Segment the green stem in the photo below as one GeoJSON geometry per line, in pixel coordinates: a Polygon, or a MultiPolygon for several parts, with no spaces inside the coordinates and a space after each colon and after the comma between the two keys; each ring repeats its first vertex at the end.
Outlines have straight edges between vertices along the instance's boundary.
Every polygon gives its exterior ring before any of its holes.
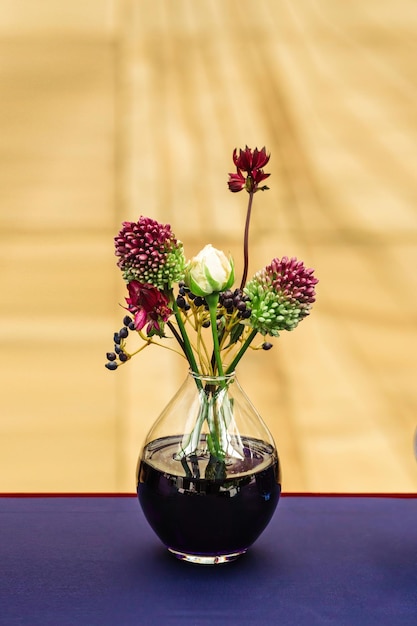
{"type": "Polygon", "coordinates": [[[220,350],[217,327],[217,307],[219,299],[219,293],[216,292],[204,297],[205,298],[209,308],[210,319],[212,332],[213,342],[213,346],[214,354],[219,376],[224,376],[223,366],[221,361],[220,350]]]}
{"type": "MultiPolygon", "coordinates": [[[[183,343],[183,349],[191,369],[194,373],[198,375],[199,373],[198,367],[196,361],[189,338],[187,333],[177,304],[174,297],[172,306],[181,335],[183,343]]],[[[197,386],[201,387],[201,382],[196,379],[197,386]]]]}
{"type": "Polygon", "coordinates": [[[237,365],[250,345],[257,334],[257,330],[253,329],[231,363],[227,369],[226,375],[231,373],[235,370],[237,365]]]}
{"type": "Polygon", "coordinates": [[[175,338],[179,344],[185,355],[187,358],[187,356],[182,338],[171,321],[167,321],[167,326],[169,327],[175,338]]]}
{"type": "MultiPolygon", "coordinates": [[[[211,361],[211,366],[213,371],[216,363],[216,357],[214,349],[212,354],[211,361]]],[[[218,337],[219,341],[219,346],[221,342],[224,335],[225,330],[224,327],[223,327],[220,333],[220,337],[218,337]]]]}

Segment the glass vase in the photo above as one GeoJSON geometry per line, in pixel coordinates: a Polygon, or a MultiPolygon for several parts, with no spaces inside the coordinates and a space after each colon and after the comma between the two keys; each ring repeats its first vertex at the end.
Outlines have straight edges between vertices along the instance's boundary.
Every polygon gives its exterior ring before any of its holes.
{"type": "Polygon", "coordinates": [[[137,478],[138,498],[146,519],[165,546],[179,559],[200,564],[216,564],[231,561],[244,554],[267,526],[277,506],[281,489],[281,474],[277,450],[270,432],[240,386],[235,374],[219,377],[200,376],[190,372],[184,383],[156,421],[148,434],[138,461],[137,478]]]}

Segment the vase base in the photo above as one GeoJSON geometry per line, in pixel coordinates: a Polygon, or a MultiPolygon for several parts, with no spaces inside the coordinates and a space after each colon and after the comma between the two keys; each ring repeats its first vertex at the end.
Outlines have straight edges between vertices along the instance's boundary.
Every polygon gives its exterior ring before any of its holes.
{"type": "Polygon", "coordinates": [[[214,555],[208,555],[188,554],[171,548],[167,548],[177,559],[191,563],[201,565],[213,565],[222,564],[234,561],[242,555],[246,553],[246,550],[244,550],[228,554],[214,555]]]}

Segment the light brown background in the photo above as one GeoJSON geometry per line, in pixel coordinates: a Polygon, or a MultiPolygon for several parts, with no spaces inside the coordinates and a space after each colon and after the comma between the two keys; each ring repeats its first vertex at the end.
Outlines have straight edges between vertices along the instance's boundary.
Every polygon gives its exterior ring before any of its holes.
{"type": "Polygon", "coordinates": [[[175,355],[155,348],[113,374],[104,368],[105,352],[112,348],[112,333],[120,326],[123,286],[113,253],[113,239],[123,219],[137,219],[141,213],[171,224],[191,257],[207,242],[234,254],[238,271],[241,266],[241,243],[246,197],[226,191],[233,147],[266,145],[271,154],[269,192],[256,196],[251,237],[251,274],[277,256],[296,255],[315,268],[320,281],[314,313],[293,333],[283,334],[271,352],[250,354],[239,368],[240,381],[272,430],[280,450],[286,491],[417,491],[417,467],[411,442],[417,425],[416,356],[417,276],[417,157],[416,72],[417,10],[414,0],[297,0],[74,0],[70,2],[0,0],[0,201],[1,343],[0,492],[87,491],[134,491],[134,466],[143,435],[185,376],[185,367],[175,355]]]}

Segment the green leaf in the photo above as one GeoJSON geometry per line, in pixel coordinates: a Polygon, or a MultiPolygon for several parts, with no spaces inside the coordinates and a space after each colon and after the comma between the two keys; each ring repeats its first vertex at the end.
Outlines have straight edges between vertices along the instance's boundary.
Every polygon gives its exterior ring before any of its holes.
{"type": "Polygon", "coordinates": [[[235,326],[234,325],[230,333],[230,339],[229,344],[225,347],[229,347],[237,342],[244,331],[245,325],[240,323],[235,326]]]}

